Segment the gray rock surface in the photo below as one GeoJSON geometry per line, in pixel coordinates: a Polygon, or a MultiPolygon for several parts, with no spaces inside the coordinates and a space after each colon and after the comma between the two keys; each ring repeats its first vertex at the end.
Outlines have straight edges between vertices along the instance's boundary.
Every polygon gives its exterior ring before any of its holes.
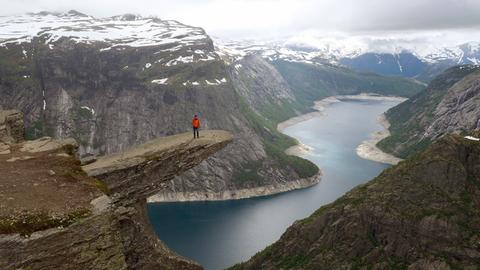
{"type": "Polygon", "coordinates": [[[449,89],[441,101],[435,109],[433,118],[428,127],[427,127],[423,136],[435,139],[445,134],[452,133],[459,133],[463,131],[469,131],[477,129],[480,129],[480,72],[475,72],[467,76],[449,89]]]}
{"type": "Polygon", "coordinates": [[[465,132],[470,132],[480,128],[480,67],[472,65],[452,67],[433,80],[425,91],[387,111],[386,116],[391,125],[389,129],[392,135],[380,141],[378,145],[382,150],[403,158],[407,157],[424,148],[434,141],[446,134],[454,133],[459,134],[465,132]]]}
{"type": "Polygon", "coordinates": [[[280,106],[285,102],[292,102],[296,100],[292,90],[288,84],[276,69],[264,59],[257,55],[247,55],[246,57],[234,63],[230,71],[233,84],[237,92],[247,101],[249,106],[261,114],[265,109],[265,107],[270,107],[276,105],[280,106]]]}
{"type": "MultiPolygon", "coordinates": [[[[83,167],[86,173],[103,182],[105,194],[91,200],[91,213],[65,227],[58,227],[37,231],[26,237],[16,233],[0,234],[0,269],[172,269],[203,269],[199,265],[172,252],[158,239],[149,223],[146,212],[146,198],[165,187],[165,183],[177,175],[193,167],[231,142],[233,137],[228,132],[220,131],[203,132],[200,139],[193,140],[189,133],[158,139],[120,153],[100,158],[95,162],[83,167]]],[[[33,155],[46,155],[50,157],[55,149],[51,147],[45,148],[45,141],[51,141],[46,139],[35,142],[27,142],[29,147],[23,150],[33,155]]],[[[55,143],[48,143],[62,149],[67,144],[55,143]]],[[[22,187],[27,195],[30,187],[22,187]]],[[[42,195],[49,197],[50,193],[42,195]]]]}

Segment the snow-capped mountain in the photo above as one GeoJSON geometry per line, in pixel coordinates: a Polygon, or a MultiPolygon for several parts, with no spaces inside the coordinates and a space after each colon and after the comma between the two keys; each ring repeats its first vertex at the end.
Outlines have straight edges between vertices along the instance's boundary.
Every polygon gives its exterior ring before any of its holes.
{"type": "MultiPolygon", "coordinates": [[[[343,51],[328,46],[322,49],[291,45],[285,42],[279,41],[268,41],[246,40],[237,41],[231,40],[226,41],[218,39],[215,39],[215,45],[220,54],[233,56],[234,59],[238,60],[249,54],[253,54],[260,55],[270,61],[281,60],[295,62],[301,62],[311,64],[319,64],[324,62],[337,63],[339,59],[343,58],[343,51]]],[[[345,54],[353,57],[361,54],[355,51],[351,51],[345,54]]]]}
{"type": "MultiPolygon", "coordinates": [[[[132,15],[125,15],[106,18],[96,18],[74,11],[63,13],[54,13],[48,12],[32,13],[16,16],[0,17],[0,46],[28,43],[35,39],[39,39],[51,49],[65,39],[73,42],[98,45],[99,51],[120,50],[126,47],[149,47],[154,46],[158,49],[156,53],[157,58],[148,66],[155,65],[172,66],[183,63],[218,60],[220,55],[226,62],[235,62],[249,54],[257,54],[270,61],[279,60],[312,64],[327,64],[343,65],[359,71],[373,72],[385,75],[394,75],[410,77],[422,76],[422,73],[431,73],[431,69],[440,71],[445,67],[460,64],[480,64],[480,42],[471,42],[453,46],[441,46],[431,43],[414,43],[407,39],[336,36],[328,37],[317,37],[305,35],[270,41],[248,40],[235,41],[215,40],[215,49],[211,51],[211,40],[203,29],[182,24],[176,21],[132,15]]],[[[162,84],[167,81],[159,79],[156,83],[162,84]]]]}
{"type": "Polygon", "coordinates": [[[232,55],[234,60],[238,60],[249,54],[257,54],[270,61],[280,60],[294,62],[300,62],[308,64],[330,64],[347,66],[359,71],[373,72],[384,75],[392,75],[409,77],[424,76],[423,73],[428,73],[425,77],[425,81],[437,73],[450,66],[461,64],[480,64],[480,42],[470,42],[455,46],[444,47],[433,44],[425,44],[421,46],[417,44],[409,44],[404,41],[397,40],[370,40],[366,41],[361,39],[349,38],[338,39],[334,38],[324,38],[310,42],[301,41],[293,38],[280,41],[254,41],[250,40],[244,41],[229,41],[215,40],[215,46],[220,53],[232,55]]]}
{"type": "MultiPolygon", "coordinates": [[[[77,43],[98,44],[101,51],[113,49],[122,49],[122,47],[141,47],[156,46],[162,49],[157,52],[175,52],[187,47],[210,45],[211,41],[203,29],[182,24],[176,21],[159,19],[154,17],[143,17],[130,14],[105,18],[96,18],[74,11],[70,11],[66,13],[53,13],[49,12],[31,13],[18,16],[8,16],[0,17],[0,46],[6,46],[13,44],[30,43],[34,38],[41,39],[52,49],[62,38],[68,39],[77,43]]],[[[177,59],[172,59],[164,64],[173,65],[180,62],[201,61],[213,60],[219,57],[212,51],[205,51],[197,49],[188,51],[177,59]]]]}

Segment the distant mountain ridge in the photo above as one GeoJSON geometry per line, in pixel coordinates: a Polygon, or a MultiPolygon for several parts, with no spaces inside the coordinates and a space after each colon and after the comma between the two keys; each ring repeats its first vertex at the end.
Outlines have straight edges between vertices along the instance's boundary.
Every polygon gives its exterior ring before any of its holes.
{"type": "Polygon", "coordinates": [[[374,72],[381,75],[411,77],[427,82],[446,69],[455,65],[467,64],[480,65],[480,42],[471,42],[452,47],[434,47],[417,49],[398,47],[388,49],[377,49],[367,47],[363,44],[358,44],[355,40],[349,41],[338,40],[325,38],[319,41],[315,46],[281,40],[273,41],[257,41],[253,40],[241,41],[226,41],[216,40],[217,47],[224,48],[240,58],[249,54],[257,54],[270,61],[279,60],[312,64],[326,64],[342,65],[361,72],[374,72]]]}

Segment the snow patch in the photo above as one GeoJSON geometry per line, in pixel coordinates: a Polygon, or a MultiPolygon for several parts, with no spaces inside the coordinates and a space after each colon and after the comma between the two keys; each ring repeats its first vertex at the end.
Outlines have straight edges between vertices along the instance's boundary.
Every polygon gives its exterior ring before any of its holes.
{"type": "Polygon", "coordinates": [[[206,58],[201,58],[197,60],[200,61],[204,61],[202,62],[208,61],[212,61],[217,59],[213,56],[209,55],[208,54],[206,58]]]}
{"type": "Polygon", "coordinates": [[[189,56],[179,56],[178,58],[174,59],[171,60],[166,63],[165,66],[172,66],[176,65],[180,63],[192,63],[194,60],[193,55],[189,56]]]}
{"type": "Polygon", "coordinates": [[[399,55],[395,55],[395,58],[398,66],[401,73],[403,73],[403,68],[401,64],[400,63],[399,59],[399,55]]]}
{"type": "Polygon", "coordinates": [[[46,43],[51,45],[63,37],[67,37],[76,42],[81,42],[90,44],[96,42],[106,42],[112,44],[112,47],[122,46],[139,47],[174,44],[176,45],[189,46],[208,43],[208,37],[202,29],[181,24],[177,22],[150,17],[138,17],[134,20],[125,20],[120,16],[105,18],[96,18],[88,16],[79,16],[55,13],[26,13],[28,14],[13,16],[0,16],[0,46],[5,46],[5,44],[14,43],[18,44],[26,42],[31,42],[34,37],[43,36],[47,38],[46,43]]]}
{"type": "Polygon", "coordinates": [[[220,85],[227,82],[226,78],[222,78],[221,80],[217,79],[215,79],[214,78],[215,82],[212,82],[208,80],[206,80],[204,81],[208,84],[206,85],[220,85]]]}
{"type": "Polygon", "coordinates": [[[185,46],[179,45],[166,49],[155,52],[154,54],[158,54],[164,52],[172,52],[177,51],[183,48],[185,46]]]}
{"type": "Polygon", "coordinates": [[[208,84],[206,85],[217,85],[219,84],[211,82],[208,80],[206,80],[204,81],[208,84]]]}
{"type": "Polygon", "coordinates": [[[465,136],[464,138],[469,140],[476,141],[480,141],[480,138],[478,138],[471,136],[465,136]]]}
{"type": "Polygon", "coordinates": [[[476,65],[480,64],[480,60],[476,58],[471,57],[467,57],[467,61],[468,60],[475,65],[476,65]]]}
{"type": "Polygon", "coordinates": [[[156,79],[151,81],[151,83],[157,84],[161,84],[163,85],[167,84],[167,82],[168,78],[165,78],[161,79],[156,79]]]}
{"type": "Polygon", "coordinates": [[[81,106],[82,109],[86,109],[87,110],[93,115],[95,115],[95,110],[94,109],[87,106],[81,106]]]}

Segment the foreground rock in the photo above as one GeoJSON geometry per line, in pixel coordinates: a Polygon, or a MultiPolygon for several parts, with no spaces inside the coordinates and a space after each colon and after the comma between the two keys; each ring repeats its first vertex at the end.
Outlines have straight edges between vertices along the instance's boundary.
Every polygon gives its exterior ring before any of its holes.
{"type": "Polygon", "coordinates": [[[471,137],[449,135],[433,144],[424,151],[401,163],[387,170],[370,182],[356,188],[334,202],[319,209],[311,217],[295,222],[278,241],[253,257],[248,262],[232,267],[232,269],[477,269],[480,264],[480,153],[480,143],[472,138],[478,138],[479,132],[471,137]]]}
{"type": "Polygon", "coordinates": [[[99,160],[80,168],[80,161],[73,156],[78,145],[71,141],[57,141],[47,138],[12,146],[13,152],[7,155],[0,156],[0,166],[2,173],[0,179],[2,203],[0,209],[0,269],[202,269],[199,265],[173,253],[158,239],[149,224],[146,213],[146,198],[164,187],[165,182],[193,167],[231,142],[233,137],[225,131],[204,131],[201,138],[196,140],[191,139],[190,133],[158,139],[120,153],[97,159],[99,160]],[[13,158],[19,158],[10,162],[6,161],[13,158]]]}

